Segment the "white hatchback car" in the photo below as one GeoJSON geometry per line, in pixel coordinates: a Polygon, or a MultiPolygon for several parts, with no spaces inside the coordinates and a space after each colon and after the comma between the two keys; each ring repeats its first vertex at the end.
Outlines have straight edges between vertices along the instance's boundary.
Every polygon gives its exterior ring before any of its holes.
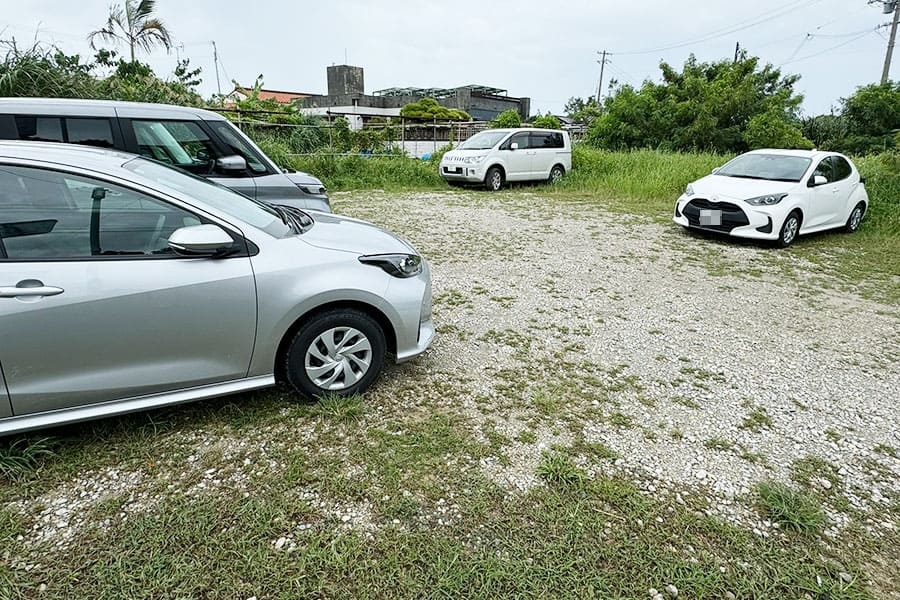
{"type": "Polygon", "coordinates": [[[777,241],[783,248],[789,245],[800,235],[841,227],[851,233],[858,228],[867,210],[869,201],[863,179],[851,161],[845,156],[830,152],[768,149],[752,151],[737,157],[708,176],[690,184],[676,203],[673,220],[684,227],[724,233],[737,237],[777,241]]]}
{"type": "Polygon", "coordinates": [[[528,181],[556,181],[572,169],[572,155],[571,140],[567,131],[531,128],[510,129],[493,129],[482,131],[463,142],[457,149],[447,152],[442,158],[440,165],[440,175],[452,185],[483,184],[487,190],[499,191],[507,182],[528,181]]]}

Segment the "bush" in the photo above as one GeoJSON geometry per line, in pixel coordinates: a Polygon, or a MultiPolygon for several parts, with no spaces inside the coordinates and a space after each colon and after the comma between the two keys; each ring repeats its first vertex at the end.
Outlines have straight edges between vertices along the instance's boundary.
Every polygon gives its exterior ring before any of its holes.
{"type": "Polygon", "coordinates": [[[492,127],[499,128],[515,128],[521,126],[521,118],[518,112],[514,109],[510,109],[501,113],[490,123],[492,127]]]}
{"type": "Polygon", "coordinates": [[[400,115],[407,118],[426,119],[435,119],[443,121],[466,121],[471,120],[471,116],[466,112],[461,110],[448,108],[441,105],[433,98],[426,97],[419,101],[405,105],[401,109],[400,115]]]}
{"type": "Polygon", "coordinates": [[[537,128],[552,129],[561,129],[561,121],[555,116],[549,113],[543,116],[539,115],[532,120],[532,125],[537,128]]]}
{"type": "Polygon", "coordinates": [[[811,141],[805,138],[800,130],[795,126],[787,121],[783,115],[770,111],[751,118],[743,135],[749,149],[770,148],[801,149],[810,149],[814,147],[811,141]]]}

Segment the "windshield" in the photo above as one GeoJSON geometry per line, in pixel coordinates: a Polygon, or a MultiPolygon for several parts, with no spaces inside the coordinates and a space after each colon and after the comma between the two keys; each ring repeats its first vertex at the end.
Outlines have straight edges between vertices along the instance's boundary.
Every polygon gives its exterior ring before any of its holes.
{"type": "Polygon", "coordinates": [[[285,224],[277,212],[267,205],[247,197],[232,190],[203,178],[195,176],[164,164],[141,158],[135,158],[124,164],[124,168],[187,196],[202,201],[215,209],[277,237],[284,237],[292,232],[291,228],[285,224]]]}
{"type": "Polygon", "coordinates": [[[459,149],[466,150],[484,150],[493,148],[498,143],[507,136],[509,132],[497,131],[485,131],[477,134],[467,140],[459,146],[459,149]]]}
{"type": "Polygon", "coordinates": [[[811,163],[811,159],[797,156],[766,154],[745,154],[732,160],[716,173],[717,175],[742,178],[792,182],[799,182],[811,163]]]}

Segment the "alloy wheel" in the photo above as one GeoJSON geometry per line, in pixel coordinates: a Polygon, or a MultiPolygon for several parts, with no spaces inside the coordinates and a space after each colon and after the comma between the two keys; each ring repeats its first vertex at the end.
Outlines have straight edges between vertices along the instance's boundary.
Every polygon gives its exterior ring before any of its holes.
{"type": "Polygon", "coordinates": [[[796,216],[790,215],[783,229],[782,241],[786,246],[795,240],[799,227],[799,222],[796,216]]]}
{"type": "Polygon", "coordinates": [[[850,230],[854,231],[858,228],[862,218],[862,210],[858,205],[851,214],[850,221],[850,230]]]}

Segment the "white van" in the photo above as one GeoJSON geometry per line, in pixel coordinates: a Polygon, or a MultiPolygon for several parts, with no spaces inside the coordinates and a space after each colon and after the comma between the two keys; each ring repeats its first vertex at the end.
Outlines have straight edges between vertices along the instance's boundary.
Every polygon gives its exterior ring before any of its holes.
{"type": "Polygon", "coordinates": [[[556,181],[572,168],[571,143],[569,133],[561,130],[526,128],[510,129],[491,129],[480,132],[444,155],[440,164],[440,175],[452,185],[483,184],[487,190],[495,191],[500,190],[506,182],[533,181],[556,181]]]}

